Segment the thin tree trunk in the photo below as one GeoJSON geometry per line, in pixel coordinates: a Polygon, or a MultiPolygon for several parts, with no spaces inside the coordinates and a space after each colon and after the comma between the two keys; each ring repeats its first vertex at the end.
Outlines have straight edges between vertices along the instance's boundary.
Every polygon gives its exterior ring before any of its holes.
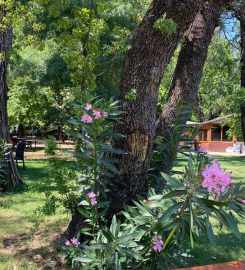
{"type": "MultiPolygon", "coordinates": [[[[7,110],[7,70],[6,57],[7,59],[6,53],[7,49],[11,46],[12,36],[12,29],[8,29],[5,31],[0,31],[0,144],[4,140],[9,142],[9,132],[7,110]]],[[[12,189],[21,188],[25,185],[24,184],[19,175],[12,153],[12,148],[11,146],[6,149],[5,156],[4,160],[2,164],[4,172],[4,179],[2,183],[0,188],[5,191],[8,191],[12,189]]],[[[3,16],[5,16],[5,11],[1,10],[3,16]]]]}
{"type": "MultiPolygon", "coordinates": [[[[163,157],[161,164],[162,170],[166,172],[170,172],[177,153],[178,139],[177,137],[179,133],[175,129],[175,124],[178,118],[178,113],[181,109],[190,111],[197,106],[198,89],[201,79],[205,62],[207,57],[208,48],[219,19],[222,7],[225,1],[219,0],[209,0],[204,3],[203,7],[196,16],[194,21],[190,26],[188,33],[179,55],[177,65],[175,71],[173,81],[169,93],[168,100],[160,116],[157,129],[157,135],[163,136],[165,142],[169,142],[169,150],[167,153],[168,157],[163,157]]],[[[181,122],[184,123],[190,115],[190,113],[183,113],[181,122]]]]}
{"type": "MultiPolygon", "coordinates": [[[[244,88],[244,92],[245,90],[245,14],[242,15],[240,19],[240,25],[241,43],[241,87],[244,88]]],[[[242,131],[244,143],[245,143],[245,100],[241,105],[240,103],[241,113],[241,117],[242,131]]]]}
{"type": "Polygon", "coordinates": [[[5,57],[6,59],[5,52],[6,36],[6,32],[0,32],[0,59],[0,142],[3,138],[4,139],[8,141],[9,140],[9,136],[7,112],[7,94],[6,75],[6,64],[5,57]]]}
{"type": "Polygon", "coordinates": [[[130,203],[136,196],[144,193],[148,189],[146,177],[153,146],[153,140],[155,136],[156,122],[156,110],[158,95],[159,85],[166,68],[181,38],[194,18],[200,7],[204,1],[160,1],[154,1],[141,23],[133,35],[131,41],[131,47],[125,60],[121,83],[119,89],[119,99],[121,103],[122,109],[125,113],[123,117],[124,124],[116,127],[118,131],[125,135],[125,138],[115,141],[114,145],[126,151],[127,155],[121,157],[118,168],[120,173],[112,180],[112,188],[109,195],[111,203],[111,209],[110,214],[116,213],[126,204],[130,203]],[[175,33],[171,34],[155,29],[153,24],[164,15],[176,23],[177,29],[175,33]],[[136,94],[134,98],[130,100],[127,96],[133,93],[136,89],[136,94]]]}

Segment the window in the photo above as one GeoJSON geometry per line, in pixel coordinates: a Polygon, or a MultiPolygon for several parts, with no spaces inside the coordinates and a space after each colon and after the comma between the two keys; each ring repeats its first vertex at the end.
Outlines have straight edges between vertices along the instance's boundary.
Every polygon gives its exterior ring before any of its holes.
{"type": "Polygon", "coordinates": [[[207,130],[203,129],[205,130],[202,130],[202,141],[207,141],[207,130]]]}
{"type": "Polygon", "coordinates": [[[212,126],[211,129],[211,141],[221,141],[221,126],[215,125],[217,126],[212,126]]]}
{"type": "Polygon", "coordinates": [[[223,132],[222,141],[231,141],[231,140],[228,136],[228,132],[230,128],[228,126],[224,126],[223,128],[223,132]]]}

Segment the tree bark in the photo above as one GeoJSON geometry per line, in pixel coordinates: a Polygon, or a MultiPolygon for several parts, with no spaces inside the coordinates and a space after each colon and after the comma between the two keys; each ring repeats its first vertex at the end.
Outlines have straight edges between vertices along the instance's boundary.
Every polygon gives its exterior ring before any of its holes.
{"type": "MultiPolygon", "coordinates": [[[[7,49],[11,47],[12,37],[12,30],[10,29],[2,30],[1,28],[0,35],[0,144],[4,140],[9,143],[9,132],[7,110],[7,64],[6,57],[7,59],[6,53],[7,49]]],[[[1,162],[4,173],[4,178],[1,184],[0,190],[7,191],[18,188],[23,188],[24,184],[19,175],[16,164],[13,157],[12,152],[12,148],[11,146],[6,149],[3,162],[1,162]]],[[[3,17],[7,15],[3,7],[1,11],[3,17]]],[[[1,21],[3,28],[4,23],[1,21]]]]}
{"type": "MultiPolygon", "coordinates": [[[[241,87],[244,88],[244,92],[245,90],[245,15],[244,11],[242,15],[240,18],[240,27],[241,43],[240,41],[241,47],[241,87]]],[[[245,100],[241,105],[240,103],[241,115],[241,119],[242,131],[244,143],[245,143],[245,100]]]]}
{"type": "MultiPolygon", "coordinates": [[[[169,92],[167,104],[165,106],[159,118],[157,129],[157,135],[163,136],[165,142],[169,143],[169,149],[168,156],[163,156],[161,164],[162,171],[169,172],[172,168],[177,153],[178,139],[179,132],[175,133],[176,131],[174,128],[176,122],[180,111],[185,110],[190,111],[197,106],[198,96],[198,89],[201,79],[205,62],[207,57],[208,48],[212,38],[215,29],[218,23],[222,7],[225,1],[219,0],[210,0],[205,2],[201,10],[196,16],[194,21],[190,26],[188,33],[179,55],[177,64],[174,75],[173,81],[169,92]]],[[[183,113],[182,116],[181,122],[185,123],[191,113],[183,113]]]]}
{"type": "Polygon", "coordinates": [[[153,140],[155,136],[156,122],[156,108],[158,96],[159,85],[165,70],[181,38],[194,18],[200,7],[204,1],[162,1],[153,1],[151,6],[139,26],[134,33],[131,39],[131,47],[125,60],[123,73],[119,90],[119,98],[122,109],[125,113],[123,117],[124,124],[116,127],[116,130],[125,135],[125,138],[115,141],[114,146],[125,150],[127,155],[120,157],[119,167],[118,165],[119,173],[112,181],[112,188],[109,195],[109,199],[111,203],[110,215],[118,212],[126,204],[131,203],[136,196],[144,193],[148,189],[146,177],[153,146],[153,140]],[[155,29],[154,23],[164,15],[175,22],[177,26],[176,32],[171,34],[155,29]],[[136,90],[135,98],[131,99],[127,98],[127,94],[133,93],[134,89],[136,90]]]}
{"type": "MultiPolygon", "coordinates": [[[[115,129],[125,135],[125,139],[116,140],[113,142],[114,146],[125,150],[128,154],[124,156],[119,156],[119,173],[115,178],[111,179],[111,189],[108,196],[108,200],[110,200],[110,216],[120,211],[125,204],[131,203],[134,198],[147,190],[147,184],[146,177],[153,145],[153,140],[155,136],[156,122],[156,108],[158,96],[159,85],[165,70],[181,38],[198,11],[204,0],[169,0],[165,1],[159,0],[153,0],[149,9],[138,27],[130,39],[131,47],[125,59],[121,82],[119,89],[119,97],[121,108],[125,113],[123,117],[124,124],[116,126],[115,129]],[[177,28],[175,33],[171,34],[155,29],[154,24],[159,18],[163,18],[164,14],[166,19],[172,19],[176,24],[177,28]],[[134,88],[137,92],[132,101],[127,98],[127,94],[134,93],[134,88]]],[[[71,224],[74,224],[73,220],[79,220],[77,215],[74,215],[69,228],[74,228],[71,224]]],[[[68,231],[67,235],[75,235],[75,231],[72,232],[68,231]]]]}
{"type": "Polygon", "coordinates": [[[0,63],[0,142],[3,138],[4,139],[8,141],[9,139],[8,119],[7,116],[7,93],[6,74],[6,63],[5,59],[6,57],[5,52],[6,36],[6,32],[1,32],[0,30],[0,52],[1,56],[0,63]]]}

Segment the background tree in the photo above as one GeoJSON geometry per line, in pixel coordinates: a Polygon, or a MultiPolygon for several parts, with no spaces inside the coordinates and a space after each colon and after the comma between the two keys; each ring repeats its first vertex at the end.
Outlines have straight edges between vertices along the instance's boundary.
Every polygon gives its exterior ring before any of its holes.
{"type": "MultiPolygon", "coordinates": [[[[2,1],[0,4],[0,142],[2,148],[2,142],[4,141],[9,142],[9,131],[7,111],[8,88],[7,85],[7,50],[11,47],[12,43],[12,35],[11,22],[13,14],[12,13],[13,8],[11,2],[2,1]],[[7,12],[10,8],[11,12],[7,12]]],[[[4,179],[2,184],[1,182],[1,189],[5,190],[9,190],[13,188],[21,188],[24,184],[20,178],[16,165],[13,159],[12,152],[12,147],[5,148],[5,155],[3,164],[3,168],[1,168],[4,172],[4,179]]]]}
{"type": "MultiPolygon", "coordinates": [[[[240,19],[240,24],[241,42],[240,40],[241,48],[241,88],[242,86],[244,92],[245,88],[245,8],[244,6],[240,19]]],[[[241,117],[242,129],[244,144],[245,142],[245,99],[244,99],[240,106],[241,106],[241,117]]]]}

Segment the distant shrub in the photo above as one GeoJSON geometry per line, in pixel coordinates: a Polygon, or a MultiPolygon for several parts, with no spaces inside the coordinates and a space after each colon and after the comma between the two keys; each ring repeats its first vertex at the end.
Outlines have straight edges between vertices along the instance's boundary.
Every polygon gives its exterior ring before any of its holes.
{"type": "Polygon", "coordinates": [[[48,136],[48,137],[45,141],[45,150],[44,148],[45,155],[50,156],[55,156],[57,148],[57,144],[56,139],[54,136],[48,136]]]}

